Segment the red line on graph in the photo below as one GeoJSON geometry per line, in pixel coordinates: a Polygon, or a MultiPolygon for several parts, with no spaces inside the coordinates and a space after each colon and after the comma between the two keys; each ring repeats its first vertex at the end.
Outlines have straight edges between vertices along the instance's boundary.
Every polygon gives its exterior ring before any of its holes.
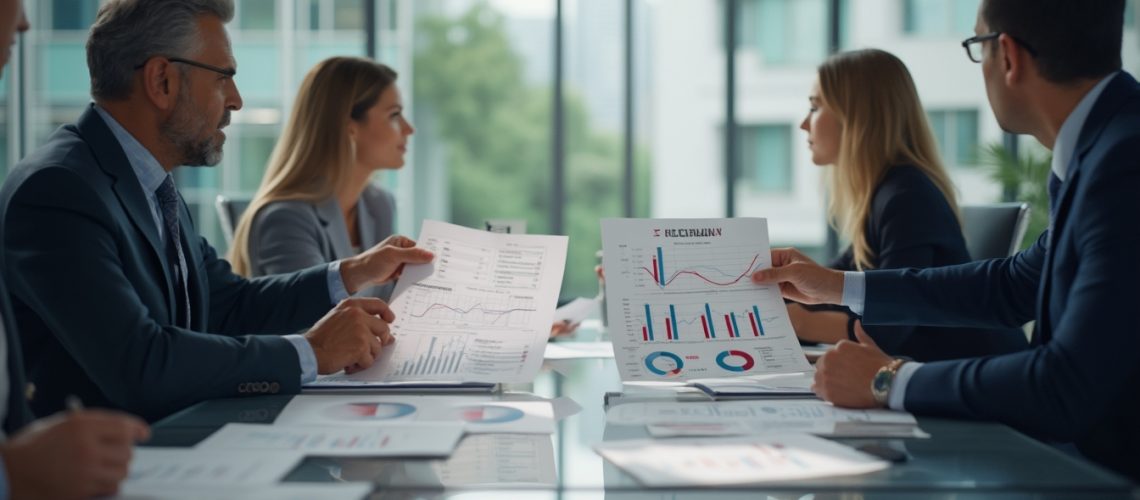
{"type": "Polygon", "coordinates": [[[648,332],[647,327],[643,326],[642,331],[643,329],[643,340],[647,342],[649,341],[648,332]]]}
{"type": "MultiPolygon", "coordinates": [[[[752,269],[758,259],[759,255],[758,253],[744,272],[733,280],[728,282],[719,282],[708,278],[695,271],[682,270],[676,272],[667,280],[663,286],[668,286],[674,279],[683,274],[687,274],[695,276],[710,284],[720,286],[729,286],[737,283],[746,277],[752,269]]],[[[643,266],[641,268],[655,279],[653,280],[660,285],[660,278],[656,272],[657,267],[656,258],[653,258],[653,271],[643,266]]]]}
{"type": "Polygon", "coordinates": [[[748,314],[751,321],[752,327],[754,332],[754,336],[758,337],[759,335],[759,331],[757,325],[757,321],[753,313],[749,312],[748,314]]]}
{"type": "Polygon", "coordinates": [[[701,315],[702,326],[703,326],[705,338],[709,340],[710,336],[707,321],[704,315],[701,315]]]}
{"type": "Polygon", "coordinates": [[[734,332],[731,321],[729,315],[725,315],[724,317],[725,319],[725,323],[729,333],[730,337],[738,337],[738,333],[734,333],[734,332]]]}

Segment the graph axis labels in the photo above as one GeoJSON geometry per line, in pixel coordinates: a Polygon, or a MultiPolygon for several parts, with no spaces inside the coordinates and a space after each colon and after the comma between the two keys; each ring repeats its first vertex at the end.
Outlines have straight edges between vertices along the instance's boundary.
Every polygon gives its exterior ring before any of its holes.
{"type": "Polygon", "coordinates": [[[664,377],[675,377],[680,376],[684,367],[684,363],[681,357],[673,353],[665,351],[659,351],[649,354],[645,359],[645,366],[653,374],[664,377]],[[672,366],[666,365],[662,368],[657,365],[659,359],[666,363],[672,362],[672,366]]]}

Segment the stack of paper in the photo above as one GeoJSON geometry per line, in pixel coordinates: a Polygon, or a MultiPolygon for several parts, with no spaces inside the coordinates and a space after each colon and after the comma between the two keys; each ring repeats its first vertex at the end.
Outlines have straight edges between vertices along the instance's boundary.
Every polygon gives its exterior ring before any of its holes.
{"type": "Polygon", "coordinates": [[[330,456],[405,457],[443,457],[451,454],[464,432],[464,425],[460,422],[448,422],[426,423],[411,422],[379,426],[294,426],[230,423],[196,446],[200,449],[222,450],[298,451],[310,455],[330,456]]]}
{"type": "Polygon", "coordinates": [[[846,437],[930,437],[918,427],[916,419],[910,413],[887,410],[856,410],[839,408],[823,401],[803,400],[762,400],[758,401],[743,401],[664,403],[653,402],[624,404],[610,407],[607,411],[607,422],[613,424],[646,425],[652,435],[659,437],[694,435],[707,436],[757,434],[772,432],[800,432],[823,436],[846,437]]]}
{"type": "Polygon", "coordinates": [[[811,389],[814,379],[815,371],[810,371],[785,374],[770,374],[731,378],[699,379],[691,381],[690,384],[718,400],[739,399],[794,398],[815,398],[816,396],[811,389]]]}
{"type": "Polygon", "coordinates": [[[505,401],[477,396],[380,396],[360,394],[356,395],[300,395],[293,398],[276,419],[275,425],[312,426],[374,426],[378,424],[398,424],[408,422],[455,422],[463,424],[466,433],[515,433],[550,434],[555,431],[553,410],[550,401],[505,401]]]}
{"type": "Polygon", "coordinates": [[[843,445],[808,435],[787,434],[779,436],[707,439],[684,439],[663,441],[643,440],[610,442],[595,446],[598,453],[611,462],[629,473],[646,486],[661,487],[742,485],[778,481],[790,481],[832,476],[862,474],[885,469],[889,464],[843,445]]]}

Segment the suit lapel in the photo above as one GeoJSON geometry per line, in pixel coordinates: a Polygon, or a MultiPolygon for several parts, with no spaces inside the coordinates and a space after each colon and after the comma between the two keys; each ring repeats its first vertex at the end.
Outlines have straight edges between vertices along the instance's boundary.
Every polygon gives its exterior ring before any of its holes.
{"type": "Polygon", "coordinates": [[[149,203],[133,170],[119,142],[92,106],[88,108],[79,120],[77,125],[81,135],[92,150],[95,158],[102,169],[114,179],[113,188],[116,195],[135,228],[143,235],[156,259],[163,264],[160,271],[164,279],[168,309],[173,319],[174,303],[173,279],[170,273],[164,250],[149,203]]]}
{"type": "Polygon", "coordinates": [[[333,196],[316,205],[317,214],[324,228],[325,235],[328,240],[333,251],[334,260],[354,256],[351,246],[351,240],[338,202],[333,196]]]}
{"type": "Polygon", "coordinates": [[[198,263],[203,261],[201,249],[201,237],[197,232],[192,217],[184,200],[182,200],[180,211],[180,223],[182,230],[182,243],[187,261],[187,282],[191,311],[191,329],[197,331],[203,331],[207,329],[208,319],[208,283],[199,272],[198,263]]]}
{"type": "Polygon", "coordinates": [[[379,243],[379,235],[376,234],[376,222],[373,217],[373,211],[367,202],[367,197],[362,195],[357,203],[357,208],[358,226],[360,233],[362,250],[365,250],[379,243]]]}
{"type": "Polygon", "coordinates": [[[1033,343],[1046,342],[1051,338],[1052,328],[1049,298],[1053,275],[1053,264],[1055,255],[1058,250],[1058,239],[1066,225],[1076,187],[1079,183],[1085,157],[1095,144],[1106,126],[1122,105],[1136,91],[1137,83],[1133,77],[1126,72],[1122,71],[1107,84],[1091,110],[1080,132],[1075,153],[1067,166],[1066,177],[1059,190],[1054,213],[1050,214],[1051,223],[1043,274],[1037,297],[1037,324],[1033,343]]]}

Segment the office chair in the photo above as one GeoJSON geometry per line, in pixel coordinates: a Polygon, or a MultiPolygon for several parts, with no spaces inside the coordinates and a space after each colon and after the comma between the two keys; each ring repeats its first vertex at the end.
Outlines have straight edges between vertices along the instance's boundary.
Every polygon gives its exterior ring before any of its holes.
{"type": "Polygon", "coordinates": [[[1028,227],[1030,209],[1028,204],[1019,202],[972,205],[961,206],[962,225],[968,251],[972,259],[979,260],[1008,257],[1017,252],[1028,227]]]}
{"type": "Polygon", "coordinates": [[[232,245],[236,226],[242,214],[249,205],[253,198],[246,196],[239,196],[229,197],[219,194],[216,199],[215,206],[219,217],[220,223],[227,245],[232,245]]]}

